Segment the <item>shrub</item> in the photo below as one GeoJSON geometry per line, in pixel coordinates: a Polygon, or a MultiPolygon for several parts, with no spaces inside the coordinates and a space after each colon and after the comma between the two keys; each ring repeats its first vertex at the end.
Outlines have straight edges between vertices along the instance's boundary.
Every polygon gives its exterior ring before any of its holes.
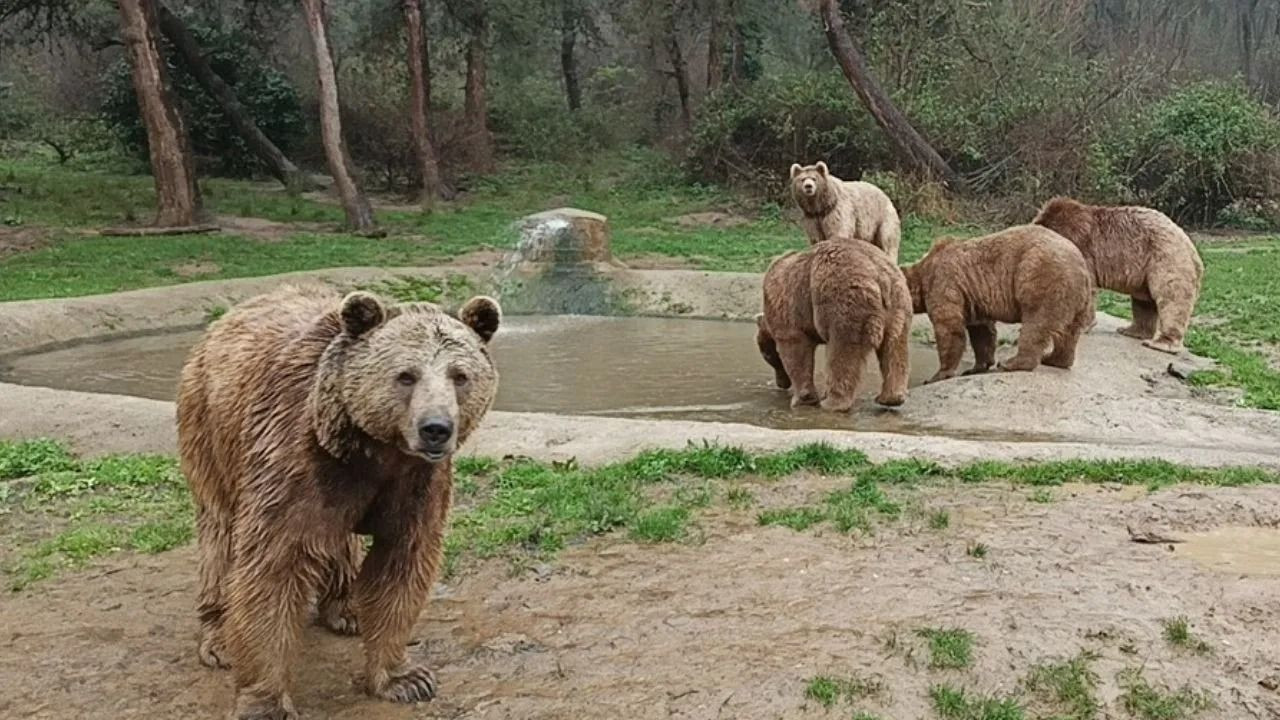
{"type": "Polygon", "coordinates": [[[1095,186],[1117,185],[1134,201],[1159,208],[1179,220],[1205,224],[1232,215],[1227,209],[1239,200],[1273,198],[1280,190],[1280,162],[1275,155],[1280,146],[1280,124],[1272,111],[1237,84],[1206,82],[1182,87],[1110,131],[1095,149],[1095,186]]]}
{"type": "MultiPolygon", "coordinates": [[[[297,93],[284,75],[268,66],[247,38],[237,32],[225,31],[188,19],[187,23],[214,71],[229,85],[262,131],[288,155],[304,132],[305,125],[297,93]]],[[[218,173],[236,176],[252,175],[261,166],[213,99],[206,94],[190,73],[184,60],[168,43],[163,43],[170,77],[196,156],[218,173]]],[[[139,115],[128,62],[121,60],[108,69],[103,77],[104,91],[103,114],[119,133],[123,141],[142,156],[146,154],[146,130],[139,115]]]]}

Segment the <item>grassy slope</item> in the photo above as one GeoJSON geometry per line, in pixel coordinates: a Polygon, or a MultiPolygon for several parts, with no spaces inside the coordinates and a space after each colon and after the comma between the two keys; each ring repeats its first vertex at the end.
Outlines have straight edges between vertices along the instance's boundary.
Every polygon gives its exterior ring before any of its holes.
{"type": "MultiPolygon", "coordinates": [[[[719,189],[678,183],[678,173],[649,154],[640,152],[599,159],[588,171],[545,162],[517,165],[476,183],[467,201],[425,216],[413,211],[379,211],[379,220],[391,235],[380,240],[335,231],[342,212],[333,205],[288,196],[269,185],[217,179],[204,182],[206,202],[213,212],[310,225],[275,242],[227,234],[157,238],[107,238],[80,235],[79,231],[148,217],[153,195],[149,177],[69,170],[34,160],[0,161],[0,223],[50,232],[54,241],[39,249],[0,258],[0,301],[83,295],[184,282],[353,265],[404,266],[440,263],[474,250],[511,246],[510,223],[523,215],[563,204],[596,210],[611,217],[614,251],[624,259],[648,254],[680,258],[703,269],[761,271],[775,254],[802,246],[802,235],[774,205],[750,208],[751,222],[734,228],[682,227],[672,219],[687,213],[737,207],[741,200],[719,189]]],[[[1202,246],[1207,270],[1197,323],[1187,342],[1197,353],[1218,359],[1225,370],[1196,376],[1198,384],[1242,386],[1244,405],[1280,410],[1280,375],[1273,360],[1280,355],[1280,238],[1256,238],[1202,246]]],[[[906,218],[902,255],[904,262],[920,256],[940,229],[918,218],[906,218]]],[[[1127,303],[1104,299],[1102,308],[1126,316],[1127,303]]]]}

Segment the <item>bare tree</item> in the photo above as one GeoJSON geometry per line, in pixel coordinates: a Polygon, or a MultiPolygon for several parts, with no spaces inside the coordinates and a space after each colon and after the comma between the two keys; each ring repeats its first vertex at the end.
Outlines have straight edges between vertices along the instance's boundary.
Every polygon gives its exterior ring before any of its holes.
{"type": "Polygon", "coordinates": [[[291,190],[303,191],[311,187],[310,179],[261,131],[247,109],[241,104],[234,91],[213,69],[197,41],[183,21],[162,3],[157,3],[159,29],[186,61],[192,75],[206,93],[218,103],[224,115],[249,148],[275,178],[291,190]]]}
{"type": "Polygon", "coordinates": [[[319,93],[321,134],[328,164],[346,216],[346,223],[353,230],[363,231],[372,229],[375,224],[371,207],[355,181],[351,169],[351,162],[342,133],[337,82],[333,60],[327,37],[324,0],[300,0],[312,42],[316,65],[319,93]]]}
{"type": "Polygon", "coordinates": [[[571,111],[577,111],[581,106],[581,92],[575,48],[580,18],[580,10],[576,5],[577,0],[561,0],[561,37],[560,54],[561,66],[568,106],[571,111]]]}
{"type": "Polygon", "coordinates": [[[724,69],[724,45],[727,23],[723,16],[729,8],[728,4],[718,0],[710,0],[708,4],[709,24],[707,47],[707,67],[706,88],[709,93],[716,90],[722,82],[724,69]]]}
{"type": "Polygon", "coordinates": [[[688,66],[679,42],[678,20],[680,0],[668,0],[663,11],[663,26],[662,31],[669,60],[672,66],[671,74],[675,80],[681,108],[681,115],[684,126],[687,130],[692,125],[692,115],[688,66]]]}
{"type": "Polygon", "coordinates": [[[411,127],[415,152],[422,180],[421,201],[424,208],[428,210],[433,206],[436,198],[441,196],[443,187],[436,154],[429,129],[430,90],[430,77],[427,63],[428,47],[422,15],[421,0],[403,0],[403,7],[407,37],[411,111],[411,127]]]}
{"type": "Polygon", "coordinates": [[[488,47],[490,28],[489,8],[486,0],[445,0],[450,13],[468,32],[465,60],[466,64],[464,92],[464,116],[466,151],[469,162],[474,169],[483,171],[492,169],[494,162],[494,150],[493,139],[488,127],[487,83],[488,47]]]}
{"type": "Polygon", "coordinates": [[[121,19],[122,37],[132,69],[132,77],[141,116],[146,127],[149,155],[157,196],[156,225],[168,227],[189,226],[196,224],[202,208],[189,138],[169,87],[164,61],[160,54],[155,33],[156,13],[153,0],[118,0],[121,19]]]}
{"type": "Polygon", "coordinates": [[[942,181],[958,189],[962,183],[946,162],[916,130],[908,119],[896,106],[871,74],[864,55],[845,30],[837,0],[819,0],[819,11],[825,27],[825,33],[831,50],[853,90],[890,140],[900,161],[922,175],[942,181]]]}

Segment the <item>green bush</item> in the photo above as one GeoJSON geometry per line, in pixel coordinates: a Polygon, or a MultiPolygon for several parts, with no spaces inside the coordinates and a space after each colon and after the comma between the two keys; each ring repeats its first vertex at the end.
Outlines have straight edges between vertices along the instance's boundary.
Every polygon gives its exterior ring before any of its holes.
{"type": "Polygon", "coordinates": [[[703,180],[749,185],[776,195],[783,189],[789,166],[796,161],[805,164],[824,159],[837,176],[859,178],[864,170],[889,166],[890,158],[881,134],[837,71],[781,76],[758,82],[742,90],[727,86],[707,100],[694,126],[688,156],[691,173],[703,180]]]}
{"type": "Polygon", "coordinates": [[[505,82],[491,97],[490,124],[502,151],[517,157],[539,160],[562,160],[589,153],[631,144],[639,137],[641,130],[634,120],[639,114],[620,84],[635,81],[631,74],[618,68],[606,67],[598,70],[586,79],[582,106],[576,111],[569,111],[565,94],[558,82],[544,76],[530,76],[505,82]]]}
{"type": "MultiPolygon", "coordinates": [[[[305,125],[297,93],[284,75],[268,66],[246,37],[237,32],[229,32],[195,22],[188,18],[188,26],[215,72],[229,85],[262,131],[285,153],[289,154],[304,133],[305,125]]],[[[233,176],[248,176],[260,170],[260,164],[234,129],[216,102],[206,94],[190,73],[184,59],[165,42],[164,50],[168,63],[170,81],[176,92],[195,154],[215,172],[233,176]]],[[[128,63],[122,59],[104,74],[104,100],[102,112],[119,133],[125,144],[145,157],[147,140],[145,128],[140,118],[128,63]]]]}
{"type": "Polygon", "coordinates": [[[1205,224],[1229,217],[1233,211],[1227,209],[1241,199],[1273,198],[1280,189],[1280,162],[1275,155],[1280,148],[1280,122],[1269,107],[1251,96],[1246,89],[1236,84],[1205,82],[1185,86],[1105,133],[1094,153],[1094,186],[1123,191],[1134,201],[1159,208],[1179,220],[1205,224]]]}

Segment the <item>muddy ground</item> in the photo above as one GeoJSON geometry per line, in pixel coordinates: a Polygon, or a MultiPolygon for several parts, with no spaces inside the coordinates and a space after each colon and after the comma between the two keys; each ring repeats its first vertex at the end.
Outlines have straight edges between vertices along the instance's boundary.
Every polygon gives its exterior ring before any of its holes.
{"type": "MultiPolygon", "coordinates": [[[[994,488],[935,491],[923,501],[931,508],[951,509],[952,527],[936,532],[908,519],[863,537],[758,527],[751,511],[712,510],[701,518],[698,543],[641,547],[610,538],[570,549],[551,565],[513,577],[504,562],[489,562],[437,588],[437,596],[415,630],[415,652],[425,653],[439,671],[440,698],[412,708],[365,699],[351,683],[359,663],[359,642],[311,630],[295,666],[297,706],[308,718],[849,718],[854,705],[827,712],[804,696],[807,679],[822,674],[878,680],[883,690],[856,703],[858,709],[901,720],[931,717],[928,688],[943,683],[997,696],[1015,693],[1032,665],[1092,651],[1103,718],[1123,718],[1117,673],[1140,666],[1151,685],[1207,692],[1216,706],[1197,718],[1280,718],[1280,655],[1280,570],[1273,556],[1235,566],[1221,560],[1233,549],[1207,544],[1196,551],[1195,533],[1223,526],[1251,527],[1260,554],[1280,530],[1280,490],[1175,488],[1150,496],[1105,489],[1062,489],[1055,503],[1032,503],[1021,493],[994,488]],[[972,668],[932,670],[915,631],[928,626],[969,629],[977,640],[972,668]],[[1170,647],[1162,637],[1163,619],[1184,615],[1210,650],[1202,654],[1170,647]],[[1183,545],[1134,543],[1131,527],[1193,542],[1183,545]],[[982,560],[965,554],[976,542],[988,549],[982,560]]],[[[222,717],[231,704],[229,676],[202,668],[195,659],[194,553],[188,548],[160,555],[124,558],[7,598],[0,606],[0,672],[8,689],[0,698],[0,716],[8,718],[222,717]]],[[[753,487],[762,506],[816,498],[841,481],[800,475],[776,485],[753,487]]]]}

